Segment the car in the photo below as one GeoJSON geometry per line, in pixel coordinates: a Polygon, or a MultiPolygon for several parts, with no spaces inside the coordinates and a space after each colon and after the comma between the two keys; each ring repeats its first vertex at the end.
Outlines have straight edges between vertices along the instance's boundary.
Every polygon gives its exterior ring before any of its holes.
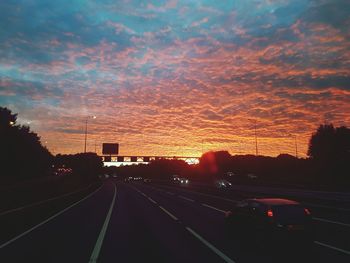
{"type": "Polygon", "coordinates": [[[145,183],[149,183],[153,181],[152,180],[148,178],[146,178],[142,181],[145,183]]]}
{"type": "Polygon", "coordinates": [[[179,178],[179,180],[180,184],[185,185],[189,184],[189,180],[186,178],[179,178]]]}
{"type": "Polygon", "coordinates": [[[298,202],[286,199],[276,198],[256,198],[252,199],[248,199],[238,202],[234,208],[226,213],[225,218],[226,229],[230,234],[234,234],[243,238],[260,242],[260,245],[282,245],[286,245],[290,243],[302,245],[311,244],[312,242],[312,219],[311,212],[305,207],[298,202]]]}
{"type": "Polygon", "coordinates": [[[130,176],[124,179],[125,182],[129,182],[133,181],[133,177],[130,176]]]}
{"type": "Polygon", "coordinates": [[[172,181],[175,183],[179,182],[180,180],[179,176],[177,175],[173,175],[172,177],[172,181]]]}
{"type": "Polygon", "coordinates": [[[224,179],[218,179],[220,180],[216,180],[215,183],[214,183],[217,188],[224,189],[231,187],[233,185],[230,182],[224,179]]]}
{"type": "Polygon", "coordinates": [[[230,177],[235,176],[235,173],[230,171],[228,171],[227,173],[226,171],[226,176],[230,177]]]}

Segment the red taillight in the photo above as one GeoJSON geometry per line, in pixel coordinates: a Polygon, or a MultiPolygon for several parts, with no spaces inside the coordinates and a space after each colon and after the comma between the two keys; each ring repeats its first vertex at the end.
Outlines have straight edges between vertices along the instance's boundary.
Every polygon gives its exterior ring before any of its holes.
{"type": "Polygon", "coordinates": [[[226,211],[225,214],[226,219],[227,218],[231,216],[232,214],[232,212],[230,211],[226,211]]]}
{"type": "Polygon", "coordinates": [[[273,212],[270,208],[268,211],[267,209],[267,216],[269,217],[273,217],[273,212]]]}
{"type": "Polygon", "coordinates": [[[304,211],[306,215],[311,215],[311,212],[306,208],[304,208],[304,211]]]}

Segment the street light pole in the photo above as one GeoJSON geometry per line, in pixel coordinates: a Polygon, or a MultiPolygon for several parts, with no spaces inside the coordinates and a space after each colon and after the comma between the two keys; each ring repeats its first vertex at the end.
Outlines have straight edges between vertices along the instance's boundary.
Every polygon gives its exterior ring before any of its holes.
{"type": "Polygon", "coordinates": [[[255,144],[256,152],[256,156],[258,156],[258,148],[257,135],[256,120],[254,122],[255,138],[255,144]]]}
{"type": "Polygon", "coordinates": [[[294,134],[290,134],[288,135],[294,138],[295,153],[295,158],[298,158],[298,151],[297,140],[297,136],[294,134]]]}
{"type": "Polygon", "coordinates": [[[85,138],[84,149],[84,153],[86,153],[87,138],[87,131],[88,117],[87,117],[85,121],[85,138]]]}
{"type": "MultiPolygon", "coordinates": [[[[87,143],[88,126],[88,121],[89,117],[90,116],[86,117],[85,124],[85,136],[84,149],[84,153],[86,153],[87,143]]],[[[96,116],[92,116],[93,119],[96,119],[96,116]]]]}

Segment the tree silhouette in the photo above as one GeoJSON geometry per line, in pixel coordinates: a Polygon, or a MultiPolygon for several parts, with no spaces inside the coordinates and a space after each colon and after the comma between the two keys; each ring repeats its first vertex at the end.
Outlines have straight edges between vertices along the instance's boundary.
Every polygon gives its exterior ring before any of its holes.
{"type": "Polygon", "coordinates": [[[344,126],[336,128],[331,124],[320,125],[316,132],[312,136],[309,143],[308,155],[312,158],[318,160],[327,162],[331,161],[349,160],[350,154],[350,129],[344,126]]]}
{"type": "Polygon", "coordinates": [[[319,179],[325,182],[333,184],[346,184],[350,183],[350,164],[349,166],[350,158],[350,129],[344,126],[336,128],[331,124],[327,125],[320,125],[316,132],[312,136],[309,143],[308,155],[311,157],[314,162],[314,166],[319,179]]]}
{"type": "Polygon", "coordinates": [[[25,178],[45,176],[51,166],[52,156],[48,150],[43,146],[41,145],[39,136],[36,133],[32,132],[28,126],[19,125],[16,123],[17,119],[17,114],[13,114],[9,109],[0,107],[0,156],[1,162],[0,171],[1,177],[14,178],[25,178]]]}

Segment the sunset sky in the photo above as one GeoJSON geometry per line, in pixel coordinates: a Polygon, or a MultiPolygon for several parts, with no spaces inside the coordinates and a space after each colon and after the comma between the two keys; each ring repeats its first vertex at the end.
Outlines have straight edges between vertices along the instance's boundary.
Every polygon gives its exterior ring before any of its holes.
{"type": "Polygon", "coordinates": [[[96,141],[98,153],[102,142],[120,142],[120,154],[132,154],[187,155],[196,156],[207,150],[229,150],[231,154],[255,154],[254,125],[256,121],[259,154],[275,156],[281,153],[295,154],[294,139],[296,135],[300,156],[305,157],[309,137],[321,123],[350,126],[350,0],[219,0],[119,1],[27,0],[19,1],[1,0],[0,5],[0,104],[19,114],[19,123],[30,125],[31,129],[38,133],[49,149],[55,153],[76,153],[84,150],[84,124],[86,117],[96,115],[96,119],[89,119],[88,151],[94,151],[96,141]]]}

